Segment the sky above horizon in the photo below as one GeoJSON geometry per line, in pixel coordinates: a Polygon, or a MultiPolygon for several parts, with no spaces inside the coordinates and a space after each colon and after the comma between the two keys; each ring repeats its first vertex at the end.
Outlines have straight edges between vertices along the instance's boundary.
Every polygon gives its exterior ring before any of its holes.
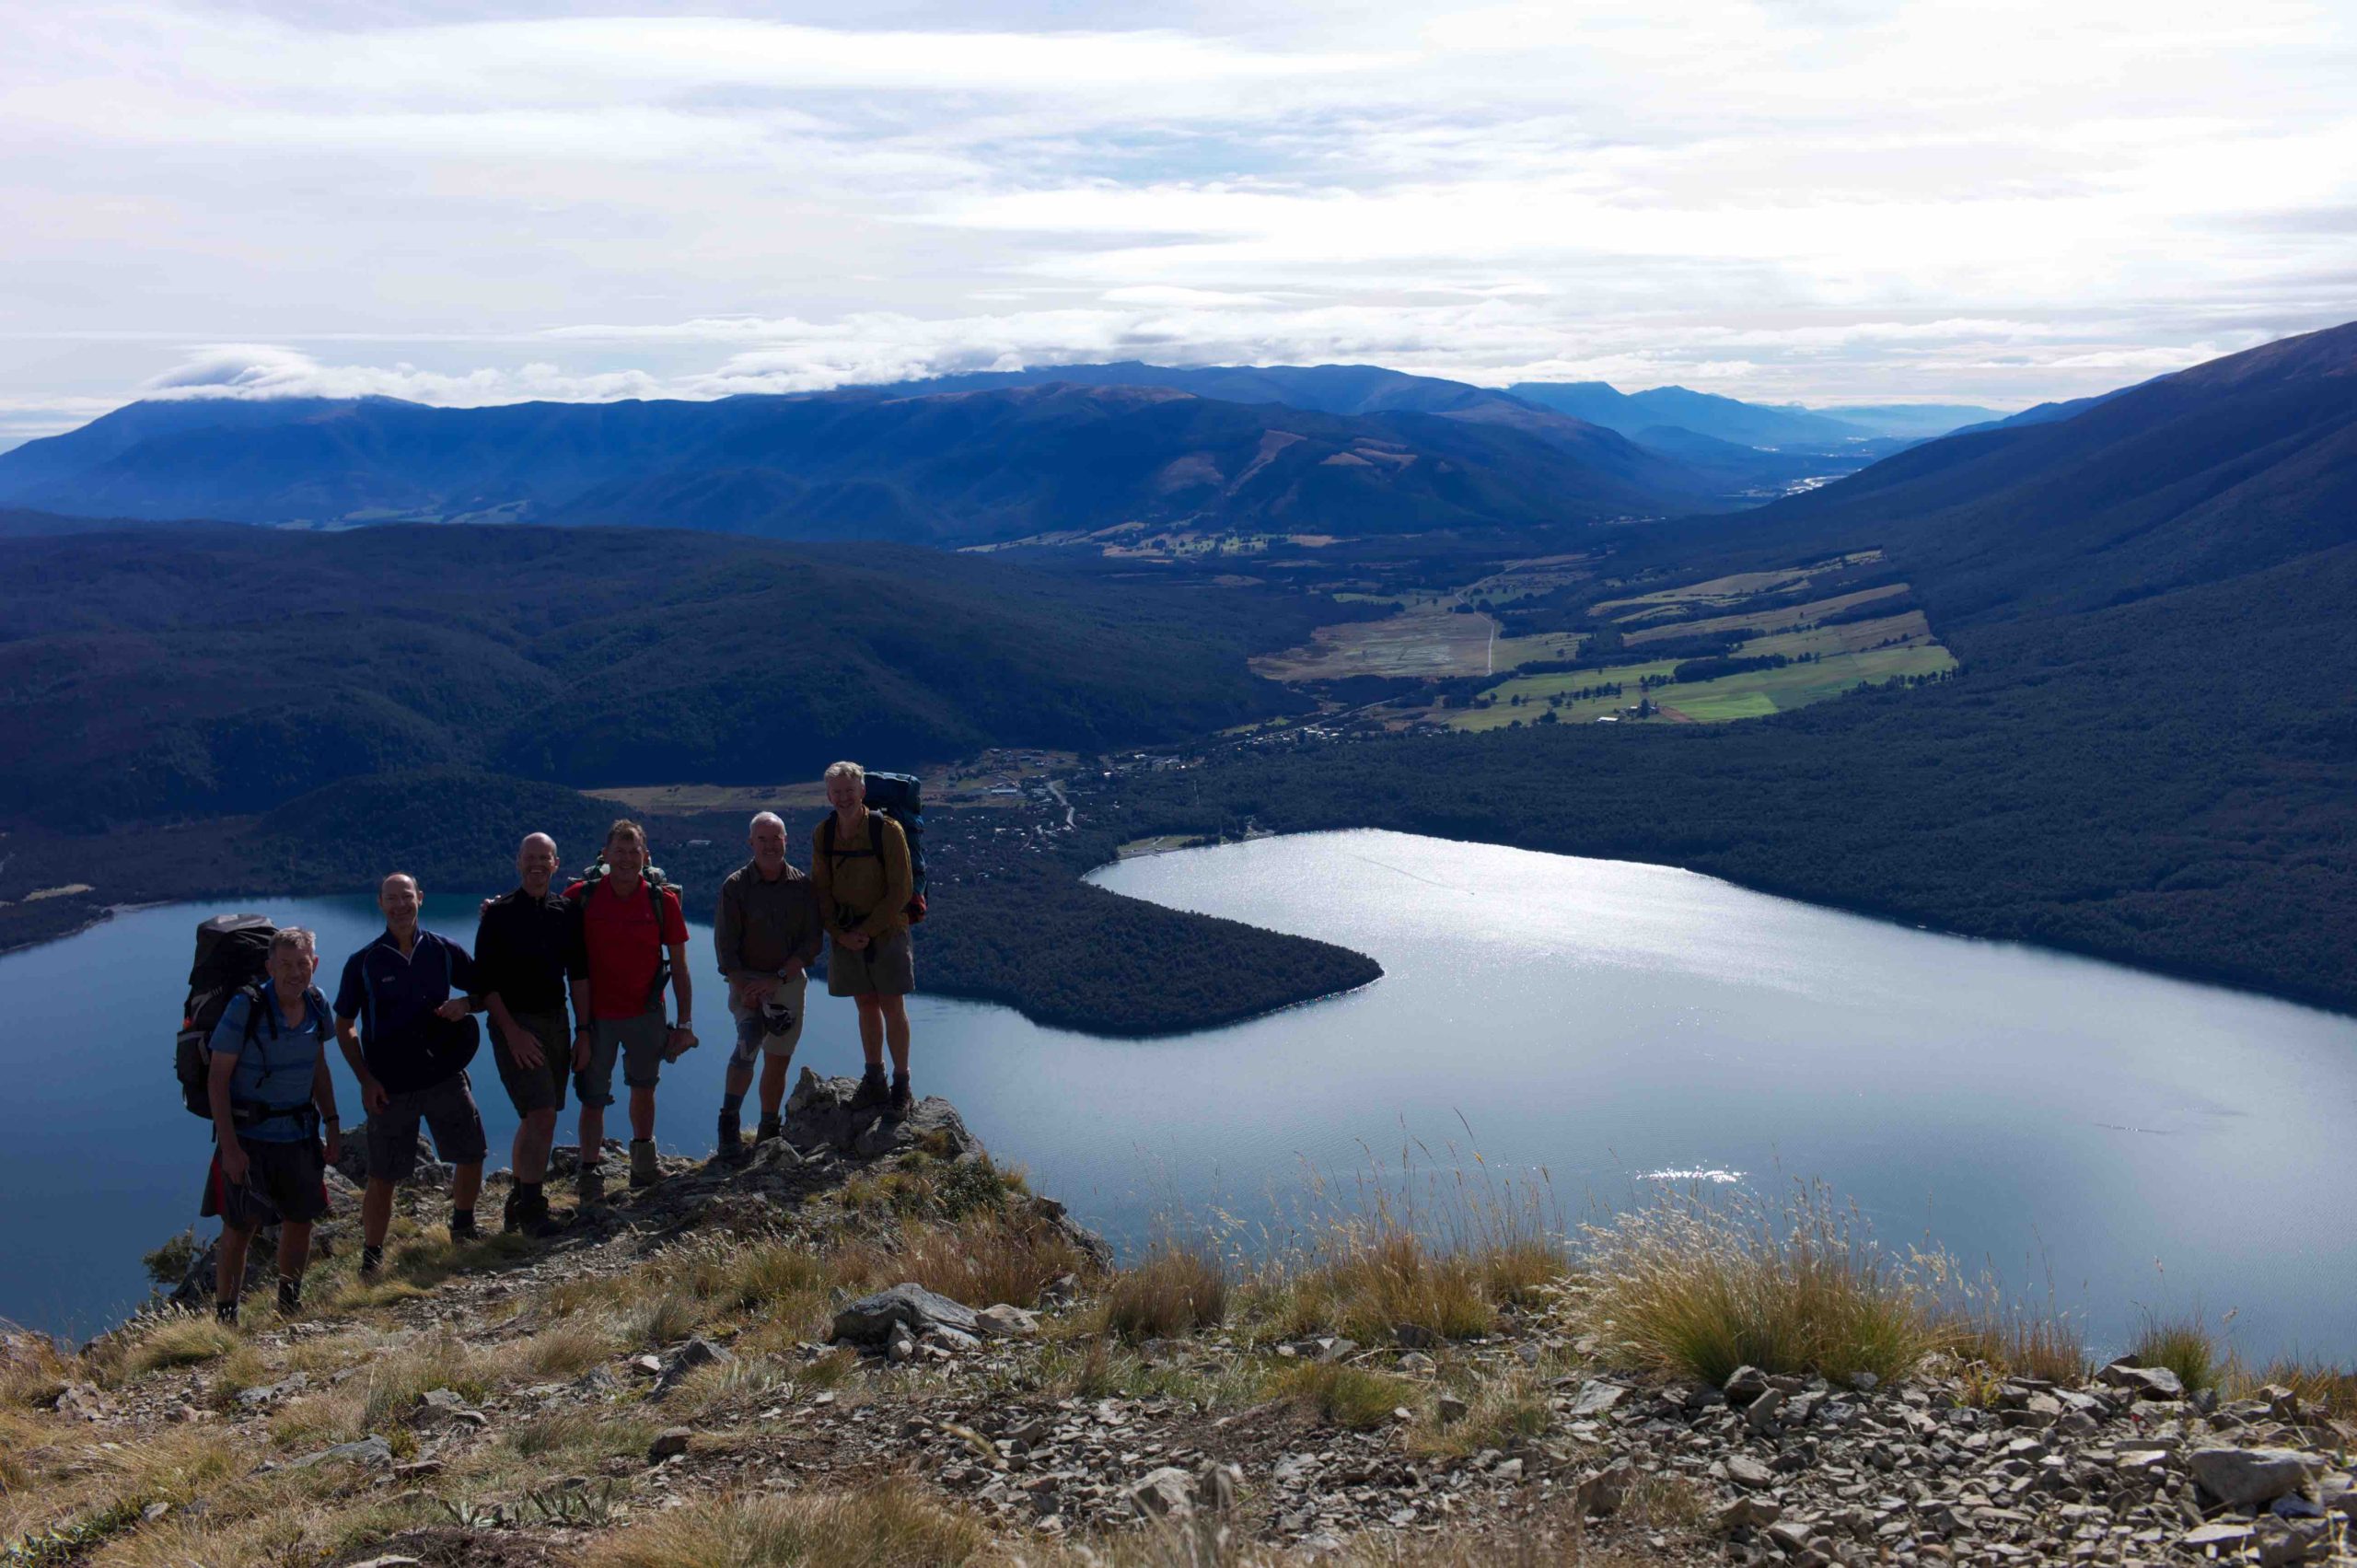
{"type": "Polygon", "coordinates": [[[1627,390],[1674,383],[1763,401],[2028,403],[2101,391],[2357,313],[2357,6],[2302,0],[1655,0],[1643,4],[1047,5],[1037,0],[818,5],[651,17],[603,4],[0,4],[0,177],[12,231],[0,251],[0,444],[72,427],[138,396],[383,393],[441,403],[770,392],[1054,363],[1369,363],[1480,382],[1606,379],[1627,390]]]}

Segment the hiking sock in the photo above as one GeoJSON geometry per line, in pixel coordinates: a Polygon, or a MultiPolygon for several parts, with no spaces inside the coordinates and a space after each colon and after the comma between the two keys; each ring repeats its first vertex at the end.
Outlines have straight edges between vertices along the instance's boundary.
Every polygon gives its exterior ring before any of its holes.
{"type": "Polygon", "coordinates": [[[363,1279],[374,1278],[381,1269],[384,1249],[382,1245],[363,1245],[358,1272],[363,1279]]]}
{"type": "Polygon", "coordinates": [[[449,1225],[449,1234],[453,1241],[476,1239],[479,1235],[473,1210],[470,1208],[453,1208],[449,1225]]]}
{"type": "Polygon", "coordinates": [[[215,1312],[216,1322],[235,1328],[238,1322],[238,1304],[235,1298],[224,1300],[215,1298],[215,1312]]]}
{"type": "Polygon", "coordinates": [[[742,1105],[745,1098],[743,1092],[724,1094],[721,1109],[724,1116],[740,1116],[742,1105]]]}
{"type": "Polygon", "coordinates": [[[277,1284],[277,1310],[282,1315],[292,1315],[299,1309],[301,1286],[301,1276],[281,1277],[277,1284]]]}

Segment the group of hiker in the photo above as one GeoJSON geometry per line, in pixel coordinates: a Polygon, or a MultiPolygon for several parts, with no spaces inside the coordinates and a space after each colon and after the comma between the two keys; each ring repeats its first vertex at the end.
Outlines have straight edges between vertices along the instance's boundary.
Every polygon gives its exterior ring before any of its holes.
{"type": "MultiPolygon", "coordinates": [[[[278,1223],[278,1307],[296,1308],[314,1222],[328,1211],[324,1167],[342,1158],[341,1122],[326,1047],[332,1037],[360,1085],[366,1145],[360,1276],[380,1273],[396,1185],[413,1175],[422,1123],[452,1176],[450,1237],[471,1239],[488,1143],[467,1069],[476,1049],[475,1013],[487,1013],[496,1071],[518,1117],[503,1228],[539,1237],[558,1231],[544,1188],[568,1077],[578,1103],[577,1199],[584,1208],[604,1201],[604,1121],[618,1064],[629,1094],[629,1184],[644,1188],[660,1179],[654,1139],[660,1070],[699,1044],[679,891],[651,871],[644,830],[628,819],[612,823],[598,865],[559,892],[560,849],[548,833],[530,832],[517,849],[516,888],[482,904],[472,950],[420,924],[422,891],[414,876],[396,871],[377,889],[385,931],[347,959],[331,1005],[313,982],[320,961],[314,934],[297,926],[270,932],[265,978],[231,994],[211,1028],[191,1106],[209,1111],[216,1142],[202,1211],[224,1224],[215,1265],[216,1314],[234,1321],[249,1247],[258,1225],[278,1223]]],[[[911,915],[922,912],[911,842],[894,817],[869,807],[865,771],[845,761],[825,772],[829,812],[813,831],[808,876],[789,862],[784,821],[766,810],[750,820],[749,861],[722,882],[714,923],[714,949],[735,1028],[718,1125],[717,1158],[743,1155],[742,1105],[759,1073],[757,1143],[779,1136],[788,1068],[803,1028],[808,968],[829,941],[828,993],[854,1000],[865,1066],[852,1108],[902,1119],[911,1109],[906,997],[914,988],[911,915]]]]}

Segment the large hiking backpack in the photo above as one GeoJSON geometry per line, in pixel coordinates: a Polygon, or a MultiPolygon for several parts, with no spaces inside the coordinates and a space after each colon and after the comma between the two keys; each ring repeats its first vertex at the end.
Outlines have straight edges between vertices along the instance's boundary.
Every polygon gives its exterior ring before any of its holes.
{"type": "MultiPolygon", "coordinates": [[[[684,891],[679,885],[669,881],[661,868],[649,864],[639,874],[653,910],[658,939],[658,964],[646,1003],[651,1007],[662,994],[671,976],[668,945],[659,939],[664,927],[662,893],[668,889],[679,897],[684,917],[685,903],[684,891]]],[[[611,867],[601,858],[582,873],[578,897],[573,899],[575,919],[579,916],[586,899],[611,873],[611,867]]]]}
{"type": "Polygon", "coordinates": [[[278,928],[265,916],[248,913],[211,917],[198,926],[195,956],[175,1053],[175,1070],[188,1111],[208,1121],[213,1117],[209,1097],[210,1038],[230,999],[241,989],[265,981],[270,947],[278,928]]]}
{"type": "MultiPolygon", "coordinates": [[[[924,824],[922,813],[921,781],[912,775],[871,772],[865,775],[864,805],[890,818],[903,831],[910,862],[911,894],[904,911],[911,925],[923,922],[928,914],[927,869],[923,847],[924,824]]],[[[822,826],[822,849],[830,861],[862,852],[836,852],[837,819],[830,813],[822,826]]]]}

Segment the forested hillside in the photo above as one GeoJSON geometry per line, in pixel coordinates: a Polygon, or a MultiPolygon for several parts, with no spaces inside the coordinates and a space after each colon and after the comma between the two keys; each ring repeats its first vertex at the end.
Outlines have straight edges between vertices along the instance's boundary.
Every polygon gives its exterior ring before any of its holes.
{"type": "Polygon", "coordinates": [[[885,754],[917,761],[962,756],[992,743],[1093,748],[1193,735],[1298,703],[1245,668],[1248,654],[1305,633],[1318,603],[1205,584],[1159,592],[1035,574],[975,558],[880,546],[797,548],[687,533],[389,528],[323,536],[216,528],[0,541],[0,719],[17,739],[0,773],[0,812],[61,826],[267,808],[337,778],[436,765],[478,768],[582,784],[808,777],[837,755],[885,754]]]}

